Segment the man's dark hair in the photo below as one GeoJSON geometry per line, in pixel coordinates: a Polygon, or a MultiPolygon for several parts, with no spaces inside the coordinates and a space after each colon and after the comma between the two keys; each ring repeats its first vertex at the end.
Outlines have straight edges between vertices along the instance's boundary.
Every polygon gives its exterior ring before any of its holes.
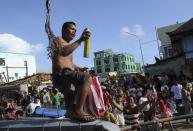
{"type": "Polygon", "coordinates": [[[65,22],[62,27],[62,32],[71,24],[76,26],[75,22],[71,21],[67,22],[65,22]]]}
{"type": "Polygon", "coordinates": [[[21,110],[17,110],[15,114],[18,115],[23,116],[24,114],[25,113],[21,110]]]}
{"type": "Polygon", "coordinates": [[[142,94],[142,96],[145,96],[147,94],[147,90],[143,89],[142,94]]]}
{"type": "Polygon", "coordinates": [[[59,92],[55,89],[52,90],[54,94],[55,95],[59,92]]]}

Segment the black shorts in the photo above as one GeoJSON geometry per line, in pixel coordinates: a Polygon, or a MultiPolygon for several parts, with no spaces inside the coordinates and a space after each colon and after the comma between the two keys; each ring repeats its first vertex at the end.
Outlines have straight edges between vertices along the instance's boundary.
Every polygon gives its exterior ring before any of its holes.
{"type": "Polygon", "coordinates": [[[69,87],[72,83],[75,87],[76,88],[77,88],[83,85],[85,81],[89,79],[90,75],[88,74],[87,73],[74,71],[68,68],[64,68],[64,69],[57,72],[53,73],[53,84],[56,88],[58,87],[62,88],[60,87],[64,88],[69,87]]]}
{"type": "Polygon", "coordinates": [[[64,94],[65,98],[65,102],[66,108],[70,107],[73,104],[76,94],[80,88],[79,87],[83,85],[85,81],[89,79],[90,75],[83,72],[80,72],[74,71],[68,68],[66,68],[57,72],[54,72],[52,77],[53,81],[54,88],[58,88],[60,91],[60,92],[64,94]],[[71,90],[72,84],[74,85],[75,89],[74,91],[71,90]]]}

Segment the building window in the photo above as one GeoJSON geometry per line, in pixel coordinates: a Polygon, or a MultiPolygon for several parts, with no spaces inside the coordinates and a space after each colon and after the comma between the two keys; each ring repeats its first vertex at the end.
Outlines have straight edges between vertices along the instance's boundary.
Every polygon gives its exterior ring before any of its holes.
{"type": "Polygon", "coordinates": [[[5,66],[5,58],[0,58],[0,66],[5,66]]]}
{"type": "Polygon", "coordinates": [[[99,60],[97,60],[96,63],[96,65],[101,65],[101,61],[99,60]]]}
{"type": "Polygon", "coordinates": [[[105,64],[109,64],[109,60],[107,59],[105,59],[104,62],[105,64]]]}
{"type": "Polygon", "coordinates": [[[9,77],[9,80],[14,80],[14,77],[9,77]]]}
{"type": "Polygon", "coordinates": [[[100,58],[100,54],[96,54],[96,58],[100,58]]]}
{"type": "Polygon", "coordinates": [[[15,77],[18,77],[18,73],[15,73],[15,77]]]}
{"type": "Polygon", "coordinates": [[[114,71],[117,71],[117,67],[114,67],[114,71]]]}
{"type": "Polygon", "coordinates": [[[174,51],[170,48],[169,50],[168,48],[168,55],[171,56],[172,56],[173,52],[174,51]]]}
{"type": "Polygon", "coordinates": [[[97,69],[97,73],[102,73],[102,70],[101,69],[97,69]]]}
{"type": "Polygon", "coordinates": [[[116,57],[114,57],[113,60],[114,62],[118,62],[118,58],[116,57]]]}
{"type": "Polygon", "coordinates": [[[130,57],[128,56],[127,56],[127,60],[128,62],[130,57]]]}
{"type": "Polygon", "coordinates": [[[173,54],[172,49],[171,47],[164,47],[164,52],[166,55],[166,56],[170,57],[168,56],[172,56],[172,52],[173,54]]]}
{"type": "Polygon", "coordinates": [[[110,72],[110,68],[105,68],[105,72],[110,72]]]}
{"type": "Polygon", "coordinates": [[[114,66],[119,67],[119,63],[115,63],[114,66]]]}

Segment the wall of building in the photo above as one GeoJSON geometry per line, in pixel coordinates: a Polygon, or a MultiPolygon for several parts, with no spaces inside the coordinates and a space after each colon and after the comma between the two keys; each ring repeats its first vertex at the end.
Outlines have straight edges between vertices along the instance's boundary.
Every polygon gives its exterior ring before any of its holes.
{"type": "Polygon", "coordinates": [[[35,56],[28,54],[13,53],[5,52],[0,52],[0,77],[1,82],[6,82],[6,80],[7,77],[9,77],[9,79],[7,79],[8,82],[15,80],[23,78],[27,75],[29,76],[35,74],[36,74],[36,67],[35,56]]]}
{"type": "Polygon", "coordinates": [[[164,72],[167,73],[168,73],[173,70],[178,76],[179,74],[179,72],[182,71],[188,76],[191,77],[189,66],[186,64],[185,59],[183,56],[182,57],[178,57],[171,60],[165,61],[167,62],[162,62],[162,63],[150,66],[145,68],[145,71],[149,73],[149,74],[158,75],[164,72]]]}
{"type": "Polygon", "coordinates": [[[169,25],[170,26],[161,27],[157,29],[158,39],[161,41],[160,52],[162,55],[164,60],[165,59],[171,57],[172,57],[173,52],[172,51],[172,47],[170,38],[168,34],[166,33],[171,32],[175,30],[181,26],[181,25],[185,23],[175,23],[177,24],[169,25]]]}
{"type": "Polygon", "coordinates": [[[193,59],[193,35],[192,37],[193,33],[192,35],[184,37],[182,41],[183,41],[183,46],[184,52],[186,56],[186,59],[193,59]]]}

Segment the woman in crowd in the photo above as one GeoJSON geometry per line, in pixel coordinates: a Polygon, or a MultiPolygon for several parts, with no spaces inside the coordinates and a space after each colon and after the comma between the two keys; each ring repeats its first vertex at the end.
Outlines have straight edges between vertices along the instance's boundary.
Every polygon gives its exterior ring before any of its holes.
{"type": "Polygon", "coordinates": [[[127,103],[125,107],[124,106],[124,111],[125,123],[129,125],[130,125],[138,124],[139,122],[139,120],[140,110],[141,112],[144,107],[145,106],[150,103],[150,100],[149,100],[145,102],[140,105],[138,105],[137,106],[136,101],[134,96],[129,96],[127,99],[127,103]]]}
{"type": "Polygon", "coordinates": [[[116,124],[122,126],[126,125],[125,124],[125,121],[123,113],[123,107],[124,109],[122,101],[122,96],[121,95],[117,95],[116,98],[111,98],[111,105],[112,105],[114,109],[113,112],[115,115],[117,119],[116,124]]]}

